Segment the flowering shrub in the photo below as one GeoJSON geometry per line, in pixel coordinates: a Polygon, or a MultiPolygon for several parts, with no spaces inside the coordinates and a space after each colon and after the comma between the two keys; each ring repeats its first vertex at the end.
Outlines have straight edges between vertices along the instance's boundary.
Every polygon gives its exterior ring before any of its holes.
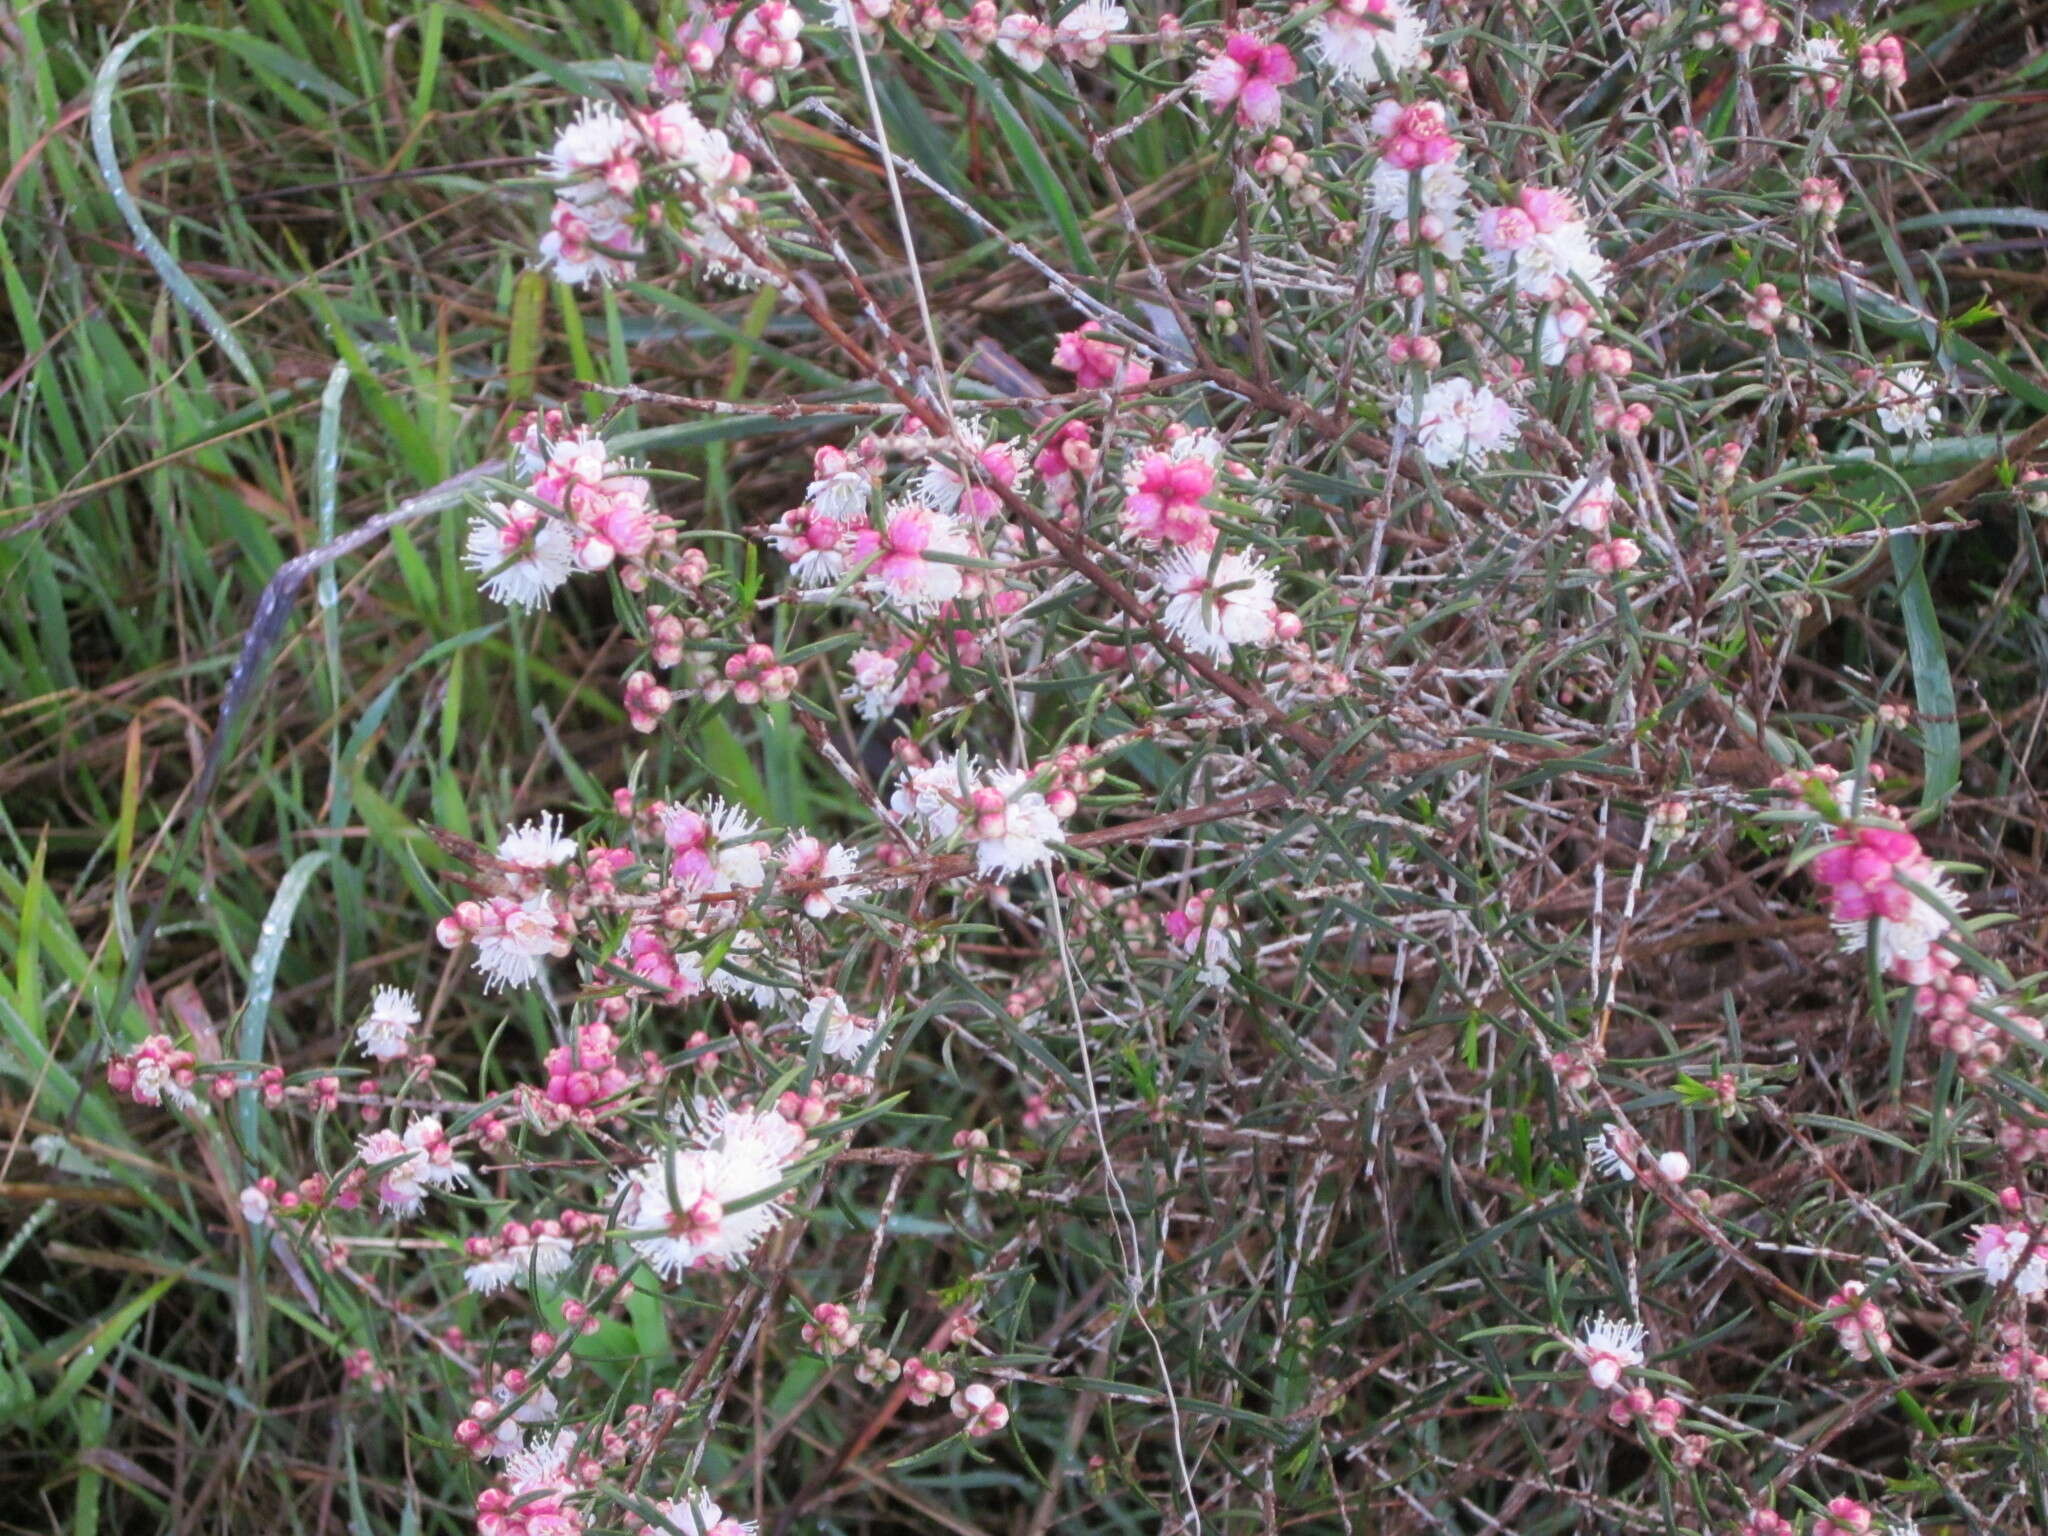
{"type": "MultiPolygon", "coordinates": [[[[417,163],[477,200],[503,281],[458,301],[503,360],[409,374],[428,433],[380,374],[410,347],[320,300],[345,348],[318,401],[320,538],[270,586],[229,678],[191,798],[157,808],[160,845],[323,753],[320,799],[206,854],[248,865],[267,914],[133,871],[144,734],[134,725],[112,877],[66,867],[69,911],[130,977],[18,925],[9,1053],[53,1181],[120,1181],[121,1240],[51,1245],[41,1264],[133,1248],[156,1217],[231,1328],[239,1412],[275,1339],[331,1382],[356,1525],[514,1536],[876,1528],[1664,1529],[1820,1536],[2025,1524],[2048,1381],[2033,1305],[2048,1299],[2037,926],[2039,807],[2032,799],[2042,583],[2028,457],[2048,437],[2019,319],[1950,289],[1929,232],[2040,222],[1932,207],[1907,168],[1950,149],[1907,131],[1963,105],[1900,21],[1764,4],[1544,12],[1359,0],[1260,9],[717,0],[617,30],[617,56],[492,15],[458,65],[503,157],[417,163]],[[257,685],[294,584],[319,568],[317,721],[239,762],[234,733],[285,697],[257,685]],[[441,474],[377,522],[336,523],[348,393],[441,474]],[[41,1024],[46,956],[83,1017],[70,1036],[41,1024]],[[404,633],[374,678],[343,662],[371,625],[404,633]]],[[[120,1304],[63,1348],[10,1350],[76,1397],[99,1349],[153,1356],[120,1304]]],[[[187,1497],[134,1446],[81,1463],[170,1509],[187,1497]]],[[[140,248],[225,356],[235,335],[154,234],[140,248]]],[[[386,67],[431,94],[448,44],[439,7],[386,67]]],[[[123,1361],[103,1386],[147,1425],[168,1414],[123,1361]]],[[[366,420],[350,473],[391,481],[366,420]]],[[[358,98],[315,69],[286,100],[358,98]]],[[[52,901],[40,853],[18,904],[52,901]]]]}

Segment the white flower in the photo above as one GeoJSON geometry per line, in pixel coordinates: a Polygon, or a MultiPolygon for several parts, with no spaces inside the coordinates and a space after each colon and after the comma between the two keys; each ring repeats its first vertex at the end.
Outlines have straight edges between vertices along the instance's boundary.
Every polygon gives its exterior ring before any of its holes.
{"type": "Polygon", "coordinates": [[[1909,365],[1880,380],[1878,387],[1878,419],[1886,432],[1914,439],[1925,439],[1942,418],[1938,382],[1922,367],[1909,365]]]}
{"type": "Polygon", "coordinates": [[[504,1479],[507,1490],[517,1496],[555,1491],[566,1492],[567,1475],[576,1447],[576,1436],[573,1430],[563,1429],[547,1436],[537,1436],[507,1462],[504,1479]]]}
{"type": "Polygon", "coordinates": [[[421,1022],[422,1016],[412,996],[396,987],[382,986],[374,991],[370,1013],[357,1028],[356,1037],[363,1051],[376,1060],[386,1062],[403,1057],[411,1048],[413,1027],[421,1022]]]}
{"type": "Polygon", "coordinates": [[[521,512],[504,503],[492,503],[488,514],[470,520],[464,563],[482,579],[481,590],[494,601],[530,610],[547,606],[554,591],[564,584],[575,569],[573,536],[560,520],[521,512]]]}
{"type": "Polygon", "coordinates": [[[241,1190],[239,1198],[239,1206],[245,1222],[253,1227],[268,1224],[271,1213],[271,1199],[260,1187],[252,1185],[241,1190]]]}
{"type": "MultiPolygon", "coordinates": [[[[927,457],[913,492],[916,499],[943,513],[952,514],[957,508],[966,485],[961,473],[936,455],[927,457]]],[[[988,436],[986,424],[964,419],[956,425],[951,443],[944,445],[950,458],[975,461],[987,445],[988,436]]]]}
{"type": "Polygon", "coordinates": [[[1088,50],[1098,49],[1106,45],[1111,37],[1123,31],[1127,24],[1127,14],[1123,7],[1110,0],[1081,0],[1058,19],[1054,29],[1060,44],[1088,50]]]}
{"type": "Polygon", "coordinates": [[[976,845],[978,873],[985,877],[1006,878],[1054,860],[1052,845],[1060,839],[1063,827],[1042,793],[1027,787],[1031,776],[1020,769],[993,770],[971,798],[972,819],[964,828],[976,845]]]}
{"type": "Polygon", "coordinates": [[[542,975],[542,960],[558,953],[562,947],[549,892],[539,890],[475,936],[475,967],[485,978],[485,992],[531,984],[542,975]]]}
{"type": "Polygon", "coordinates": [[[717,969],[709,975],[708,984],[713,991],[725,996],[746,998],[761,1008],[796,1000],[800,995],[796,989],[770,980],[755,980],[752,975],[742,975],[733,967],[738,966],[759,976],[765,969],[759,962],[768,952],[768,946],[761,933],[753,929],[738,929],[734,933],[717,969]]]}
{"type": "Polygon", "coordinates": [[[1632,1156],[1622,1150],[1630,1137],[1619,1126],[1607,1125],[1584,1141],[1586,1159],[1597,1174],[1633,1183],[1637,1176],[1632,1156]]]}
{"type": "Polygon", "coordinates": [[[472,1293],[486,1296],[495,1294],[519,1278],[519,1267],[508,1255],[501,1253],[489,1259],[470,1264],[464,1270],[465,1285],[472,1293]]]}
{"type": "Polygon", "coordinates": [[[961,824],[961,807],[972,791],[968,781],[973,771],[971,760],[942,753],[925,766],[909,770],[902,776],[891,796],[890,809],[899,819],[918,822],[933,839],[942,841],[955,835],[961,824]]]}
{"type": "Polygon", "coordinates": [[[1266,646],[1274,639],[1278,615],[1274,577],[1256,556],[1227,550],[1213,556],[1209,551],[1181,550],[1168,557],[1157,574],[1159,594],[1166,599],[1162,622],[1190,649],[1218,661],[1227,660],[1236,645],[1266,646]]]}
{"type": "Polygon", "coordinates": [[[804,1146],[804,1132],[777,1114],[729,1110],[721,1103],[706,1105],[695,1143],[656,1156],[622,1181],[621,1222],[639,1234],[630,1240],[633,1247],[662,1277],[672,1280],[691,1267],[737,1268],[779,1222],[786,1204],[782,1198],[762,1198],[784,1180],[786,1168],[804,1146]]]}
{"type": "MultiPolygon", "coordinates": [[[[1439,162],[1412,172],[1383,160],[1374,167],[1369,184],[1373,208],[1387,218],[1405,220],[1411,216],[1411,188],[1418,184],[1420,209],[1423,214],[1434,214],[1451,226],[1462,219],[1469,182],[1456,160],[1439,162]]],[[[1461,231],[1459,251],[1450,253],[1453,259],[1463,251],[1461,231]]]]}
{"type": "Polygon", "coordinates": [[[1639,1367],[1644,1363],[1643,1344],[1645,1329],[1639,1324],[1609,1317],[1603,1313],[1582,1326],[1580,1338],[1574,1346],[1576,1354],[1586,1366],[1589,1379],[1596,1388],[1604,1391],[1615,1387],[1625,1371],[1639,1367]]]}
{"type": "Polygon", "coordinates": [[[1841,42],[1834,37],[1823,35],[1806,37],[1792,52],[1786,61],[1796,70],[1821,76],[1831,81],[1838,81],[1844,69],[1844,51],[1841,42]]]}
{"type": "Polygon", "coordinates": [[[580,179],[602,171],[620,159],[632,157],[642,146],[641,134],[625,116],[609,104],[590,104],[559,133],[548,155],[547,174],[556,180],[580,182],[577,186],[565,189],[565,195],[575,198],[590,189],[603,196],[602,182],[582,183],[580,179]]]}
{"type": "Polygon", "coordinates": [[[682,1536],[756,1536],[758,1523],[729,1517],[709,1495],[698,1489],[685,1489],[678,1498],[657,1506],[663,1517],[682,1536]]]}
{"type": "Polygon", "coordinates": [[[1310,27],[1314,55],[1344,85],[1372,85],[1413,70],[1423,60],[1428,40],[1425,24],[1409,0],[1380,0],[1369,19],[1356,19],[1334,5],[1315,18],[1310,27]]]}
{"type": "Polygon", "coordinates": [[[858,1060],[866,1051],[878,1032],[874,1018],[855,1013],[847,1007],[838,993],[829,991],[811,998],[800,1022],[806,1035],[819,1040],[821,1050],[825,1055],[850,1062],[858,1060]]]}
{"type": "Polygon", "coordinates": [[[502,862],[516,866],[524,873],[538,875],[562,865],[576,855],[577,844],[562,833],[562,820],[559,815],[544,813],[539,819],[528,821],[507,833],[497,845],[496,856],[502,862]]]}
{"type": "Polygon", "coordinates": [[[504,1249],[504,1259],[511,1267],[514,1279],[523,1287],[554,1279],[569,1267],[574,1257],[574,1244],[560,1234],[529,1227],[525,1242],[507,1243],[504,1249]]]}
{"type": "Polygon", "coordinates": [[[1403,395],[1396,408],[1396,419],[1413,434],[1423,457],[1434,466],[1444,467],[1474,458],[1482,459],[1514,444],[1524,412],[1483,386],[1475,386],[1468,379],[1454,377],[1436,382],[1422,395],[1419,406],[1412,395],[1403,395]]]}
{"type": "Polygon", "coordinates": [[[1587,224],[1573,219],[1548,232],[1538,232],[1517,247],[1487,251],[1487,259],[1497,279],[1511,282],[1520,293],[1539,299],[1552,299],[1581,287],[1597,296],[1605,293],[1609,282],[1608,264],[1600,254],[1587,224]]]}
{"type": "Polygon", "coordinates": [[[2048,1293],[2048,1235],[2038,1236],[2024,1224],[2006,1225],[1988,1224],[1977,1227],[1973,1248],[1975,1260],[1984,1270],[1987,1282],[1995,1288],[2013,1280],[2015,1294],[2030,1301],[2048,1293]]]}

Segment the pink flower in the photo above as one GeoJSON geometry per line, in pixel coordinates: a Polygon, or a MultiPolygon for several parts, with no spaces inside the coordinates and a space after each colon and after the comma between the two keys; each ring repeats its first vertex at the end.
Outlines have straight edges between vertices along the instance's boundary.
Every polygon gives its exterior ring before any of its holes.
{"type": "Polygon", "coordinates": [[[863,589],[914,612],[938,607],[961,595],[965,573],[962,564],[931,558],[935,556],[970,556],[973,551],[967,536],[954,519],[919,502],[901,502],[890,508],[881,527],[859,529],[853,540],[853,563],[865,567],[863,589]]]}
{"type": "Polygon", "coordinates": [[[1122,344],[1104,339],[1098,322],[1091,320],[1076,329],[1059,335],[1052,361],[1054,366],[1074,374],[1077,387],[1084,390],[1131,387],[1146,382],[1151,376],[1151,364],[1122,344]]]}
{"type": "Polygon", "coordinates": [[[1204,500],[1214,488],[1215,468],[1199,454],[1180,458],[1165,452],[1146,453],[1126,474],[1125,482],[1129,495],[1122,512],[1123,531],[1127,536],[1144,542],[1208,548],[1216,536],[1204,500]]]}
{"type": "Polygon", "coordinates": [[[1278,43],[1265,43],[1251,33],[1235,32],[1227,40],[1223,50],[1207,62],[1195,76],[1194,88],[1211,109],[1219,112],[1235,102],[1237,123],[1248,129],[1268,129],[1279,122],[1284,104],[1281,91],[1298,78],[1298,69],[1289,49],[1278,43]]]}

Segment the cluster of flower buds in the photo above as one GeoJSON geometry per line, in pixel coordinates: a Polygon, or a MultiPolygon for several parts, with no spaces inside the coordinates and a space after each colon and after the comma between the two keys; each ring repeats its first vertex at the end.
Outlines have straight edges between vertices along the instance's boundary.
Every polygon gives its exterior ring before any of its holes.
{"type": "Polygon", "coordinates": [[[954,1416],[963,1421],[963,1429],[971,1438],[982,1438],[999,1432],[1007,1425],[1010,1416],[1008,1408],[988,1385],[981,1383],[970,1383],[952,1394],[950,1406],[954,1416]]]}
{"type": "Polygon", "coordinates": [[[1619,1427],[1635,1426],[1639,1431],[1655,1438],[1673,1440],[1672,1453],[1674,1462],[1681,1467],[1698,1467],[1712,1446],[1706,1435],[1681,1435],[1679,1431],[1685,1404],[1670,1395],[1660,1396],[1644,1385],[1619,1387],[1609,1401],[1607,1411],[1610,1422],[1619,1427]]]}
{"type": "Polygon", "coordinates": [[[908,1384],[909,1401],[918,1406],[926,1406],[942,1398],[950,1397],[955,1390],[955,1381],[950,1371],[914,1356],[902,1364],[902,1377],[908,1384]]]}
{"type": "Polygon", "coordinates": [[[972,1189],[984,1194],[1006,1194],[1016,1192],[1022,1185],[1022,1167],[1000,1152],[993,1151],[986,1131],[974,1128],[957,1131],[951,1140],[954,1148],[965,1153],[955,1164],[956,1174],[969,1180],[972,1189]]]}
{"type": "Polygon", "coordinates": [[[191,1090],[197,1080],[196,1059],[191,1051],[178,1048],[167,1034],[153,1033],[132,1050],[109,1058],[105,1070],[107,1084],[116,1092],[126,1095],[138,1104],[157,1107],[167,1100],[175,1107],[189,1112],[199,1108],[199,1101],[191,1090]]]}
{"type": "Polygon", "coordinates": [[[859,1348],[863,1330],[846,1307],[836,1303],[818,1303],[812,1310],[810,1318],[802,1326],[801,1335],[803,1343],[828,1358],[833,1358],[859,1348]]]}
{"type": "Polygon", "coordinates": [[[1718,24],[1713,30],[1703,30],[1695,36],[1695,46],[1704,49],[1712,48],[1716,40],[1727,47],[1743,52],[1773,46],[1780,36],[1781,23],[1764,0],[1723,0],[1718,9],[1718,24]]]}
{"type": "Polygon", "coordinates": [[[1908,77],[1903,44],[1897,36],[1881,34],[1863,42],[1858,49],[1857,72],[1865,81],[1882,85],[1895,91],[1903,88],[1908,77]]]}
{"type": "Polygon", "coordinates": [[[1828,1319],[1845,1353],[1857,1360],[1866,1362],[1890,1352],[1891,1340],[1884,1312],[1868,1295],[1867,1289],[1860,1281],[1848,1281],[1828,1297],[1824,1307],[1835,1315],[1828,1319]]]}
{"type": "Polygon", "coordinates": [[[722,674],[707,670],[699,677],[698,690],[707,701],[714,702],[729,695],[739,704],[751,707],[762,703],[786,701],[795,690],[799,679],[797,669],[779,662],[775,650],[765,643],[753,642],[728,657],[723,665],[722,674]]]}

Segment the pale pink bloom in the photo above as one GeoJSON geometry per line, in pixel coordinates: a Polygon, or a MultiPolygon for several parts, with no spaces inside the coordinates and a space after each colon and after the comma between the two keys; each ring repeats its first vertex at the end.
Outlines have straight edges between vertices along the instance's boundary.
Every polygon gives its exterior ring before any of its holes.
{"type": "Polygon", "coordinates": [[[859,535],[867,531],[864,511],[844,520],[807,503],[792,510],[767,532],[779,551],[791,564],[791,575],[800,588],[811,589],[835,586],[853,565],[859,535]]]}
{"type": "Polygon", "coordinates": [[[607,104],[589,104],[561,131],[548,155],[547,175],[570,184],[563,189],[564,197],[580,201],[602,197],[631,198],[641,180],[637,156],[645,146],[639,129],[615,108],[607,104]]]}
{"type": "Polygon", "coordinates": [[[1583,1325],[1573,1349],[1586,1368],[1589,1380],[1598,1390],[1607,1391],[1617,1386],[1625,1372],[1640,1367],[1645,1359],[1642,1346],[1646,1330],[1640,1324],[1610,1317],[1603,1313],[1583,1325]]]}
{"type": "Polygon", "coordinates": [[[543,959],[565,957],[572,945],[563,930],[566,918],[554,910],[549,892],[537,891],[520,901],[500,896],[477,906],[477,922],[469,934],[476,946],[475,967],[485,976],[485,992],[530,984],[541,977],[543,959]]]}
{"type": "Polygon", "coordinates": [[[941,841],[952,836],[960,829],[963,809],[970,797],[973,766],[970,760],[942,753],[925,766],[907,770],[891,795],[890,810],[901,819],[918,821],[930,836],[941,841]]]}
{"type": "Polygon", "coordinates": [[[423,1207],[428,1185],[425,1160],[395,1131],[385,1126],[358,1139],[357,1153],[361,1166],[377,1180],[376,1192],[380,1208],[402,1218],[417,1214],[423,1207]]]}
{"type": "Polygon", "coordinates": [[[1028,787],[1032,776],[1019,769],[996,769],[971,793],[961,827],[976,846],[978,872],[984,877],[1003,878],[1051,862],[1054,856],[1052,845],[1061,838],[1062,824],[1042,793],[1028,787]]]}
{"type": "Polygon", "coordinates": [[[577,854],[577,844],[563,833],[561,816],[545,812],[538,820],[530,820],[507,832],[497,845],[496,856],[501,863],[512,866],[519,880],[530,889],[550,872],[564,865],[577,854]]]}
{"type": "Polygon", "coordinates": [[[356,1030],[357,1041],[366,1054],[382,1063],[406,1056],[412,1047],[412,1029],[421,1022],[422,1016],[412,996],[398,988],[386,986],[375,989],[370,1012],[356,1030]]]}
{"type": "Polygon", "coordinates": [[[190,1089],[197,1079],[195,1055],[190,1051],[176,1048],[168,1035],[153,1033],[132,1051],[111,1057],[106,1068],[106,1081],[116,1092],[128,1095],[135,1103],[157,1107],[167,1099],[173,1106],[186,1111],[196,1110],[200,1103],[190,1089]]]}
{"type": "Polygon", "coordinates": [[[743,808],[715,797],[702,813],[685,806],[664,807],[661,817],[663,835],[671,854],[669,877],[691,893],[717,893],[738,890],[755,891],[765,884],[769,843],[756,837],[760,823],[743,808]]]}
{"type": "Polygon", "coordinates": [[[1560,302],[1581,289],[1597,294],[1605,293],[1610,272],[1574,199],[1549,188],[1525,187],[1514,205],[1483,210],[1476,220],[1476,234],[1496,276],[1531,298],[1560,302]]]}
{"type": "Polygon", "coordinates": [[[732,1268],[743,1262],[780,1221],[786,1206],[784,1197],[761,1198],[786,1179],[788,1167],[806,1146],[805,1132],[776,1113],[729,1110],[721,1101],[700,1105],[700,1124],[689,1144],[656,1155],[620,1183],[620,1223],[636,1232],[631,1245],[663,1277],[672,1280],[691,1267],[732,1268]]]}
{"type": "Polygon", "coordinates": [[[851,681],[842,692],[842,697],[855,704],[857,713],[866,721],[877,721],[893,713],[902,703],[913,678],[901,657],[869,647],[854,651],[848,662],[851,681]]]}
{"type": "Polygon", "coordinates": [[[806,493],[806,502],[815,512],[844,523],[861,523],[866,521],[874,478],[871,462],[856,454],[826,444],[814,452],[813,476],[806,493]]]}
{"type": "Polygon", "coordinates": [[[251,1226],[263,1226],[271,1219],[272,1203],[269,1192],[256,1185],[246,1186],[240,1193],[238,1203],[243,1219],[251,1226]]]}
{"type": "Polygon", "coordinates": [[[959,596],[965,580],[965,567],[937,556],[971,557],[974,545],[956,520],[919,502],[907,501],[891,506],[881,527],[859,529],[853,540],[853,563],[863,570],[862,589],[913,612],[937,608],[959,596]]]}
{"type": "Polygon", "coordinates": [[[1987,1283],[1995,1287],[2004,1285],[2010,1280],[2017,1295],[2029,1300],[2048,1294],[2048,1234],[2039,1234],[2022,1221],[2008,1224],[1984,1224],[1977,1227],[1972,1247],[1973,1261],[1984,1270],[1987,1283]]]}
{"type": "Polygon", "coordinates": [[[802,893],[803,910],[816,921],[846,910],[848,904],[863,898],[868,889],[853,879],[859,868],[853,851],[840,844],[827,845],[809,834],[793,835],[782,849],[782,883],[802,893]]]}
{"type": "Polygon", "coordinates": [[[470,1169],[455,1158],[453,1143],[436,1115],[420,1116],[410,1123],[403,1134],[403,1143],[416,1157],[416,1176],[428,1186],[445,1189],[471,1180],[470,1169]]]}
{"type": "Polygon", "coordinates": [[[1002,17],[995,41],[995,47],[1020,68],[1035,73],[1044,63],[1055,41],[1055,36],[1051,27],[1028,12],[1018,11],[1002,17]]]}
{"type": "Polygon", "coordinates": [[[1279,122],[1284,106],[1282,91],[1299,77],[1291,52],[1282,44],[1265,42],[1249,32],[1234,32],[1227,38],[1223,50],[1210,59],[1196,74],[1193,87],[1211,109],[1220,112],[1234,104],[1238,123],[1248,129],[1268,129],[1279,122]]]}
{"type": "Polygon", "coordinates": [[[1060,17],[1054,27],[1055,43],[1062,56],[1074,63],[1092,64],[1100,61],[1106,53],[1110,39],[1127,28],[1127,12],[1112,0],[1080,0],[1060,17]]]}
{"type": "Polygon", "coordinates": [[[1158,591],[1165,599],[1163,622],[1189,649],[1218,661],[1227,660],[1235,646],[1264,647],[1276,638],[1278,614],[1274,577],[1256,556],[1234,551],[1221,552],[1182,550],[1169,555],[1158,571],[1158,591]]]}
{"type": "Polygon", "coordinates": [[[669,1525],[684,1536],[756,1536],[757,1523],[727,1516],[719,1505],[703,1491],[687,1489],[677,1498],[657,1506],[669,1525]]]}
{"type": "Polygon", "coordinates": [[[1828,35],[1816,35],[1804,39],[1786,61],[1805,78],[1801,82],[1813,89],[1825,106],[1832,107],[1839,101],[1843,86],[1843,74],[1846,68],[1845,52],[1840,41],[1828,35]]]}
{"type": "Polygon", "coordinates": [[[529,610],[545,607],[556,589],[565,583],[574,570],[574,537],[563,523],[523,503],[494,502],[470,522],[465,551],[465,564],[482,579],[481,590],[495,601],[529,610]]]}
{"type": "Polygon", "coordinates": [[[1396,405],[1396,421],[1413,433],[1418,450],[1429,463],[1441,467],[1484,459],[1515,444],[1524,412],[1489,389],[1458,376],[1433,383],[1422,395],[1419,404],[1412,395],[1404,394],[1396,405]]]}
{"type": "Polygon", "coordinates": [[[608,199],[581,203],[563,197],[553,206],[549,231],[540,240],[538,250],[544,270],[556,281],[579,287],[595,282],[601,285],[628,280],[636,269],[635,260],[644,248],[639,232],[628,222],[630,207],[608,199]]]}
{"type": "Polygon", "coordinates": [[[1565,520],[1586,532],[1595,535],[1604,534],[1610,525],[1615,510],[1622,505],[1619,495],[1610,477],[1604,474],[1597,477],[1582,477],[1565,490],[1561,498],[1560,509],[1565,520]]]}

